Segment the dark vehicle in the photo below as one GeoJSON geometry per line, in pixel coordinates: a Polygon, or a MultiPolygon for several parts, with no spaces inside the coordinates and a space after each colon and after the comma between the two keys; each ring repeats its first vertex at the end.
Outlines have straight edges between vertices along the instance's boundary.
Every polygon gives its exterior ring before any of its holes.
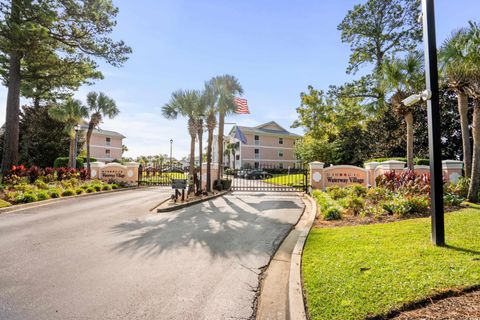
{"type": "Polygon", "coordinates": [[[253,180],[268,179],[273,177],[273,175],[267,172],[259,170],[253,170],[244,175],[246,179],[253,180]]]}
{"type": "Polygon", "coordinates": [[[167,173],[184,173],[184,170],[183,169],[178,167],[177,168],[173,167],[175,168],[171,168],[163,169],[162,172],[167,173]]]}

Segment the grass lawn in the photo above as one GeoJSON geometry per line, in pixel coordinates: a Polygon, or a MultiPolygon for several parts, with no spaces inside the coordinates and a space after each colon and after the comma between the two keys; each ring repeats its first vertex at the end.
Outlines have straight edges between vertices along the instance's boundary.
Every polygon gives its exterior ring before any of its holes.
{"type": "Polygon", "coordinates": [[[272,178],[263,180],[264,182],[273,184],[277,185],[294,186],[304,185],[304,183],[305,175],[303,174],[274,174],[272,178]]]}
{"type": "Polygon", "coordinates": [[[307,241],[303,258],[303,273],[308,309],[311,319],[362,319],[367,316],[382,315],[390,310],[450,288],[460,288],[480,284],[480,208],[470,208],[446,214],[446,231],[447,247],[434,247],[430,240],[430,219],[415,219],[391,223],[349,227],[312,229],[307,241]]]}

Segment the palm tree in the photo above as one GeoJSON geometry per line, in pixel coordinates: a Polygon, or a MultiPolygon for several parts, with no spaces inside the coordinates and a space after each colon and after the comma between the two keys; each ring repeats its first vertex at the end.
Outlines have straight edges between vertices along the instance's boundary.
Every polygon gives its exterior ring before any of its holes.
{"type": "Polygon", "coordinates": [[[217,110],[219,115],[218,126],[218,160],[219,166],[217,183],[220,184],[223,171],[223,151],[224,129],[224,124],[226,116],[235,112],[236,108],[234,101],[235,95],[243,95],[243,89],[238,80],[238,79],[231,75],[225,74],[227,75],[217,76],[210,80],[211,85],[213,86],[217,97],[217,110]]]}
{"type": "Polygon", "coordinates": [[[93,130],[95,128],[102,122],[103,117],[107,117],[111,119],[119,114],[119,110],[116,105],[115,101],[107,96],[103,93],[90,92],[87,96],[87,103],[90,116],[87,133],[86,139],[87,149],[87,168],[88,176],[90,177],[91,168],[90,167],[90,142],[93,130]]]}
{"type": "Polygon", "coordinates": [[[211,192],[211,170],[212,156],[213,134],[215,129],[217,125],[217,121],[216,117],[217,109],[216,105],[217,97],[216,99],[215,89],[211,83],[206,83],[205,88],[203,94],[203,99],[206,106],[206,125],[208,134],[207,145],[207,168],[206,177],[207,179],[206,184],[207,192],[211,192]]]}
{"type": "Polygon", "coordinates": [[[189,169],[189,188],[188,192],[190,193],[194,190],[193,182],[194,184],[195,166],[195,141],[197,134],[197,120],[201,112],[201,94],[195,90],[179,90],[172,93],[170,101],[162,107],[162,113],[165,118],[170,119],[176,119],[180,115],[188,119],[188,131],[191,137],[189,169]]]}
{"type": "Polygon", "coordinates": [[[404,118],[407,130],[407,166],[410,170],[414,170],[413,141],[414,137],[413,130],[413,106],[407,107],[401,102],[410,95],[416,93],[422,82],[423,72],[422,56],[417,52],[413,52],[402,59],[385,59],[382,70],[384,75],[383,82],[386,88],[392,91],[391,102],[396,113],[404,118]]]}
{"type": "Polygon", "coordinates": [[[459,45],[462,49],[465,55],[464,54],[463,64],[465,64],[468,74],[467,73],[468,83],[466,90],[467,94],[473,99],[474,104],[472,129],[473,143],[472,169],[469,190],[467,197],[468,201],[477,203],[480,184],[480,26],[473,22],[469,22],[470,25],[468,29],[465,29],[465,36],[460,38],[459,45]]]}
{"type": "Polygon", "coordinates": [[[76,136],[75,126],[79,124],[83,118],[88,117],[88,112],[87,108],[83,105],[81,101],[70,98],[68,98],[63,104],[52,107],[48,111],[49,116],[53,119],[65,123],[64,131],[68,133],[70,138],[68,167],[71,168],[73,167],[74,159],[76,156],[75,152],[76,136]]]}
{"type": "Polygon", "coordinates": [[[458,113],[459,111],[462,139],[462,144],[465,175],[471,176],[472,158],[468,114],[468,96],[466,90],[468,83],[468,76],[469,68],[465,60],[464,48],[462,45],[467,35],[467,29],[460,29],[452,34],[443,44],[440,51],[440,58],[442,63],[441,68],[443,75],[448,87],[457,95],[458,113]]]}
{"type": "Polygon", "coordinates": [[[226,143],[225,148],[224,154],[228,157],[228,163],[230,166],[231,160],[231,155],[234,154],[235,154],[235,148],[236,146],[234,142],[229,141],[229,142],[226,143]]]}

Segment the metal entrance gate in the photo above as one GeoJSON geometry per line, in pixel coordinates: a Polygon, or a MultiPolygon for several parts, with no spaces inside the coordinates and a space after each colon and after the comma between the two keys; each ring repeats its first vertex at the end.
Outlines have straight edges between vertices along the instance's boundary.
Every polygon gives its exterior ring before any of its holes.
{"type": "Polygon", "coordinates": [[[231,181],[231,191],[253,191],[288,192],[308,192],[309,186],[309,170],[305,169],[286,169],[262,167],[263,168],[249,169],[224,169],[224,178],[231,181]]]}
{"type": "Polygon", "coordinates": [[[152,165],[148,166],[140,166],[139,171],[138,184],[146,186],[171,186],[172,180],[175,179],[187,179],[188,175],[185,171],[183,167],[178,166],[162,165],[164,166],[156,165],[152,165]]]}

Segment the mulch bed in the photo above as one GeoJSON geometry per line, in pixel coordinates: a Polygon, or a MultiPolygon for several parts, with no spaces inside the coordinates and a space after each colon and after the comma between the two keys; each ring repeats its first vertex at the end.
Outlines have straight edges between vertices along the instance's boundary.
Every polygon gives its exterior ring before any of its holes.
{"type": "Polygon", "coordinates": [[[408,319],[423,320],[443,319],[460,320],[469,320],[480,319],[480,291],[475,291],[459,296],[451,297],[436,301],[435,301],[422,308],[403,312],[391,319],[404,320],[408,319]]]}

